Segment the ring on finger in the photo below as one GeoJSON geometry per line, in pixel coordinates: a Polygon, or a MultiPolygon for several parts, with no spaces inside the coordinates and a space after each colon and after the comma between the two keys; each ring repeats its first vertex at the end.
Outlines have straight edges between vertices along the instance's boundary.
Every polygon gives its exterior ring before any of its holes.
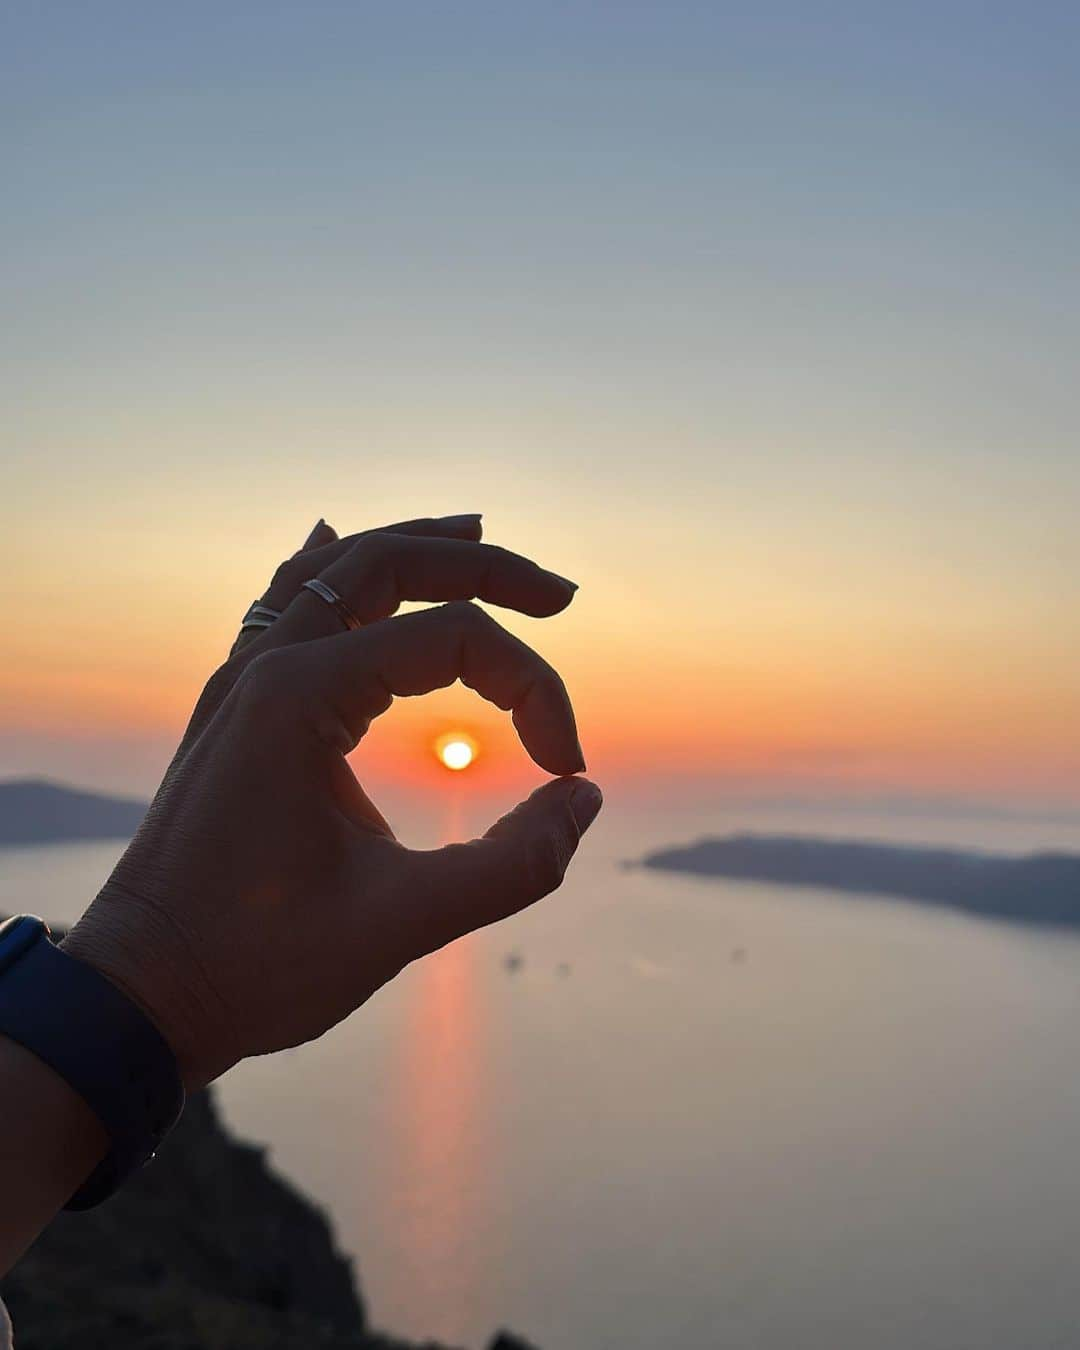
{"type": "Polygon", "coordinates": [[[313,578],[303,582],[303,588],[312,592],[333,609],[347,629],[352,630],[362,627],[361,621],[340,594],[333,588],[319,578],[313,578]]]}
{"type": "Polygon", "coordinates": [[[281,612],[259,602],[254,602],[249,607],[245,614],[241,624],[240,632],[252,629],[262,629],[267,628],[281,616],[281,612]]]}

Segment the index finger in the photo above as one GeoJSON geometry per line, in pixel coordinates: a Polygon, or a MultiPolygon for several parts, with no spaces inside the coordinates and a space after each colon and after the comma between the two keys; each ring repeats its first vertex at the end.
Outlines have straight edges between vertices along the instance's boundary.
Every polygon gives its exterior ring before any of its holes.
{"type": "Polygon", "coordinates": [[[327,638],[267,651],[252,664],[251,674],[281,672],[269,684],[297,703],[305,716],[322,718],[319,728],[344,754],[354,749],[372,720],[387,709],[395,696],[415,696],[451,685],[458,679],[495,705],[512,712],[512,720],[525,749],[539,766],[554,774],[573,774],[585,768],[572,706],[562,678],[538,654],[477,607],[463,601],[384,620],[327,638]]]}

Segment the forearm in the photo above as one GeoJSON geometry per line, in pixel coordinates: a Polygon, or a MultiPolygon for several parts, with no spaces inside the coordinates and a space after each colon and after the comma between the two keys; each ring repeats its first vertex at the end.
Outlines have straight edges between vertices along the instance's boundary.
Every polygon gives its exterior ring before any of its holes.
{"type": "Polygon", "coordinates": [[[107,1141],[103,1126],[81,1097],[58,1075],[40,1059],[7,1037],[0,1036],[0,1274],[5,1273],[77,1190],[106,1152],[107,1141]]]}

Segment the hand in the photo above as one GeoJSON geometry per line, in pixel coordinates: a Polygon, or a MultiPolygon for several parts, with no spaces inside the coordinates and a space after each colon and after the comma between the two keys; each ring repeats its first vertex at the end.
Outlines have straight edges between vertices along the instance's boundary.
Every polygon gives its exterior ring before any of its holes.
{"type": "Polygon", "coordinates": [[[562,777],[543,786],[478,840],[430,851],[405,849],[362,789],[345,758],[394,697],[421,694],[460,680],[512,714],[524,747],[551,774],[572,775],[585,768],[567,692],[555,670],[468,600],[476,598],[535,616],[555,615],[570,603],[574,584],[518,555],[479,543],[479,516],[407,523],[339,540],[327,526],[317,530],[302,551],[279,569],[264,599],[283,616],[233,653],[211,679],[142,826],[101,893],[64,942],[69,953],[94,965],[144,1008],[173,1048],[188,1088],[204,1085],[240,1059],[312,1040],[351,1012],[409,962],[468,932],[518,911],[555,889],[602,799],[598,788],[582,778],[562,777]],[[347,632],[333,609],[301,584],[316,574],[341,594],[364,626],[347,632]],[[391,618],[405,600],[452,602],[391,618]]]}

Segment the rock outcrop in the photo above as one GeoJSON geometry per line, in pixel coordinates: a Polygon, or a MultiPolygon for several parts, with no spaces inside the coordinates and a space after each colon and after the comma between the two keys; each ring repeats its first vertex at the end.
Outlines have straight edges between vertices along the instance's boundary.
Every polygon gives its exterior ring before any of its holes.
{"type": "MultiPolygon", "coordinates": [[[[16,1350],[452,1350],[429,1341],[420,1346],[371,1330],[349,1261],[336,1251],[327,1218],[267,1164],[264,1149],[234,1139],[219,1121],[211,1090],[190,1097],[180,1121],[152,1161],[105,1203],[89,1211],[60,1214],[0,1285],[0,1293],[14,1322],[16,1350]]],[[[505,1330],[495,1335],[488,1350],[535,1350],[505,1330]]],[[[18,1108],[0,1097],[0,1110],[18,1108]]]]}
{"type": "MultiPolygon", "coordinates": [[[[325,1216],[268,1167],[262,1149],[233,1140],[219,1122],[210,1092],[191,1098],[181,1120],[156,1159],[108,1202],[88,1212],[61,1214],[0,1286],[15,1325],[17,1350],[416,1350],[420,1348],[371,1330],[348,1261],[336,1252],[325,1216]]],[[[526,1344],[501,1332],[491,1350],[530,1350],[526,1344]]]]}

